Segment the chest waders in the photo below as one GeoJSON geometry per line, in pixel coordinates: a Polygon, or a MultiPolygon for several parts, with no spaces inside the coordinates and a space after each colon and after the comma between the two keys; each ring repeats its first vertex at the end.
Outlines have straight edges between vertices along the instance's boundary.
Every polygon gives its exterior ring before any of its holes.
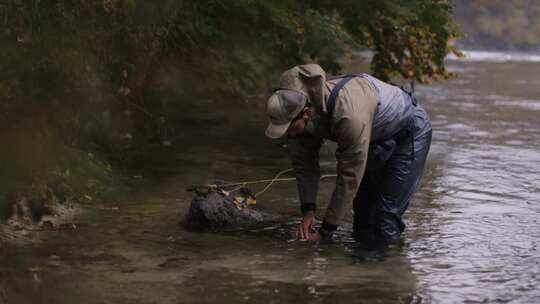
{"type": "MultiPolygon", "coordinates": [[[[373,169],[373,170],[381,168],[390,157],[397,145],[410,140],[411,148],[411,156],[414,160],[414,131],[413,133],[414,122],[413,115],[411,115],[406,119],[404,119],[402,123],[395,127],[393,134],[382,139],[374,140],[370,141],[370,150],[368,154],[369,162],[371,166],[368,170],[373,169]]],[[[331,91],[326,103],[328,121],[332,116],[335,108],[336,102],[339,92],[349,81],[355,77],[365,78],[371,82],[368,75],[363,73],[351,74],[326,78],[329,80],[341,79],[331,91]]],[[[417,101],[414,95],[414,80],[411,83],[411,91],[406,91],[403,87],[399,87],[409,98],[413,106],[417,107],[417,101]]],[[[377,86],[373,83],[372,83],[375,87],[377,86]]]]}
{"type": "MultiPolygon", "coordinates": [[[[375,115],[379,114],[379,119],[391,123],[392,127],[373,136],[373,128],[368,157],[368,163],[380,161],[380,166],[375,165],[372,171],[367,168],[353,201],[354,219],[353,225],[355,239],[368,246],[398,242],[401,234],[405,228],[402,216],[408,207],[419,182],[431,143],[431,125],[428,117],[422,106],[418,105],[412,91],[408,92],[401,88],[401,95],[396,87],[395,94],[384,94],[379,91],[379,106],[375,115]],[[389,115],[384,106],[393,102],[399,102],[408,103],[409,107],[401,108],[390,108],[400,112],[395,116],[389,115]],[[397,98],[405,98],[402,100],[389,100],[388,95],[397,98]],[[399,117],[399,121],[390,121],[392,117],[399,117]]],[[[328,117],[332,117],[339,92],[353,77],[363,77],[373,81],[368,74],[352,74],[329,79],[340,79],[331,92],[326,104],[328,117]]],[[[376,84],[372,83],[377,89],[376,84]]]]}

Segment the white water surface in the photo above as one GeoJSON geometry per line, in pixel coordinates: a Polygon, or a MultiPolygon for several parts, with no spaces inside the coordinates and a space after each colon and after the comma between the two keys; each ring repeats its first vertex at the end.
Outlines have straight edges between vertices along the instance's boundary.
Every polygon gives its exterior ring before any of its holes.
{"type": "Polygon", "coordinates": [[[454,60],[461,61],[484,62],[540,62],[540,52],[528,52],[506,51],[479,51],[465,50],[461,52],[464,54],[464,57],[460,58],[452,54],[447,56],[447,60],[453,61],[454,60]]]}

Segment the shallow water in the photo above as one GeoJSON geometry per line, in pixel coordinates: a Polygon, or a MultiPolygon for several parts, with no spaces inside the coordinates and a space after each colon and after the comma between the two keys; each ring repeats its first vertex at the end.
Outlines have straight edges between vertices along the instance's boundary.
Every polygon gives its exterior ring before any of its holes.
{"type": "MultiPolygon", "coordinates": [[[[357,246],[350,238],[350,224],[340,229],[337,242],[330,244],[314,244],[295,241],[290,234],[298,212],[295,184],[279,183],[259,197],[257,204],[292,216],[287,225],[227,233],[191,232],[179,225],[188,208],[191,196],[183,190],[186,185],[204,183],[213,178],[224,178],[229,181],[267,178],[290,166],[284,149],[263,139],[264,119],[261,105],[240,106],[231,113],[225,111],[206,113],[207,105],[191,108],[198,118],[198,125],[188,121],[174,144],[181,147],[174,159],[150,164],[152,171],[160,175],[159,183],[147,180],[137,181],[133,191],[123,199],[109,203],[120,207],[118,211],[90,210],[80,221],[90,225],[74,230],[42,233],[48,241],[38,246],[2,248],[0,303],[213,303],[217,302],[276,303],[306,302],[327,303],[540,303],[540,247],[540,78],[540,62],[495,62],[488,58],[481,61],[450,61],[449,67],[460,74],[460,78],[427,87],[417,87],[417,94],[432,118],[434,129],[432,149],[421,185],[406,215],[407,228],[401,244],[384,251],[367,251],[357,246]]],[[[323,151],[323,172],[333,172],[332,148],[329,144],[323,151]]],[[[322,182],[320,197],[321,206],[328,200],[332,187],[332,180],[322,182]]]]}

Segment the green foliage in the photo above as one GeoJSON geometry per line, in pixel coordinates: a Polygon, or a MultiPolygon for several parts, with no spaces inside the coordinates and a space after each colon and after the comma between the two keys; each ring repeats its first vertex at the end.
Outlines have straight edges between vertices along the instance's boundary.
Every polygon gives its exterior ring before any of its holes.
{"type": "Polygon", "coordinates": [[[145,158],[138,151],[157,146],[167,146],[174,131],[173,121],[185,111],[185,104],[228,96],[243,98],[264,92],[277,74],[293,65],[308,62],[317,62],[333,74],[341,69],[336,59],[352,51],[369,48],[375,52],[372,64],[374,73],[383,78],[399,75],[424,81],[451,76],[445,69],[443,59],[448,52],[454,51],[447,42],[457,35],[450,17],[453,9],[447,0],[344,0],[340,1],[318,0],[296,1],[239,0],[235,1],[213,0],[185,1],[177,0],[148,1],[136,0],[91,0],[85,1],[61,0],[42,1],[30,0],[7,0],[0,5],[0,125],[2,129],[24,120],[36,121],[37,128],[50,127],[58,131],[60,141],[68,146],[108,153],[115,161],[139,163],[145,158]]]}
{"type": "Polygon", "coordinates": [[[3,166],[0,176],[0,206],[3,202],[2,197],[14,190],[27,188],[30,184],[49,185],[62,200],[73,200],[81,202],[89,202],[100,198],[113,186],[113,174],[111,165],[107,163],[90,153],[60,145],[55,130],[41,128],[39,132],[35,131],[37,127],[27,124],[19,124],[1,132],[0,137],[4,143],[3,147],[0,151],[0,156],[3,166]]]}
{"type": "Polygon", "coordinates": [[[91,202],[103,198],[104,194],[112,188],[112,169],[111,165],[98,159],[91,153],[85,153],[81,151],[75,151],[64,151],[62,160],[48,172],[49,178],[48,182],[54,189],[57,195],[61,195],[64,200],[69,200],[81,202],[91,202]]]}
{"type": "Polygon", "coordinates": [[[410,0],[377,0],[357,1],[349,0],[349,5],[342,7],[340,13],[344,19],[344,24],[348,31],[354,34],[355,39],[363,46],[373,49],[375,53],[372,63],[372,69],[376,75],[386,80],[397,74],[406,78],[415,78],[421,82],[428,83],[435,79],[449,77],[453,75],[447,72],[444,65],[444,59],[447,53],[451,52],[460,55],[458,51],[449,44],[450,40],[458,36],[456,29],[450,18],[452,7],[448,1],[410,0]]]}

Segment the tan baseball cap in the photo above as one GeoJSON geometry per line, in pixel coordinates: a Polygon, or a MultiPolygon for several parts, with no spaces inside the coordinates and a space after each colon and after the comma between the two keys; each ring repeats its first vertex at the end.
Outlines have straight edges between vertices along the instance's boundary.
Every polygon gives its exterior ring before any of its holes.
{"type": "Polygon", "coordinates": [[[288,129],[293,119],[299,115],[307,104],[307,98],[303,93],[292,90],[282,89],[277,91],[268,99],[267,104],[266,111],[270,121],[265,133],[267,137],[275,139],[283,136],[288,129]]]}

